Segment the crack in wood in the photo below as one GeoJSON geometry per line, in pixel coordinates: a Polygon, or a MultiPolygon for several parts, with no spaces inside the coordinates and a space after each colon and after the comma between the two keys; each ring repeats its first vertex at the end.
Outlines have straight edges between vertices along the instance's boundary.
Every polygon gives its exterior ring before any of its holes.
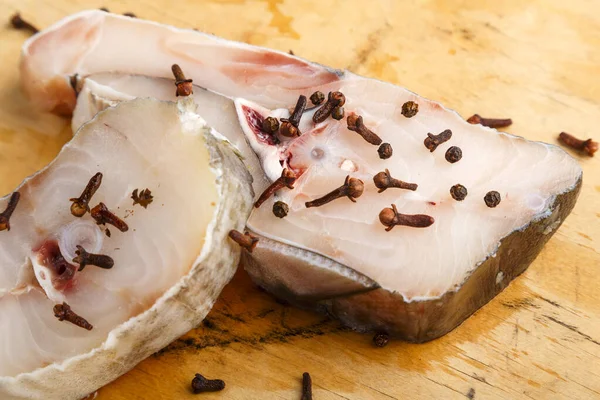
{"type": "Polygon", "coordinates": [[[544,315],[547,319],[568,329],[571,331],[576,333],[582,337],[586,340],[590,341],[590,342],[600,346],[600,342],[594,339],[590,336],[582,332],[575,326],[566,323],[559,320],[554,317],[548,315],[544,315]]]}

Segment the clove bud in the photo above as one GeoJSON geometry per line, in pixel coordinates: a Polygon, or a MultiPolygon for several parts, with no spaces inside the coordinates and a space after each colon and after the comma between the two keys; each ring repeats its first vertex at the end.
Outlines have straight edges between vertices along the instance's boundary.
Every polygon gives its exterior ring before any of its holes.
{"type": "Polygon", "coordinates": [[[352,178],[348,175],[345,180],[345,184],[322,197],[309,202],[306,202],[305,205],[307,208],[314,207],[318,207],[328,203],[334,200],[342,197],[346,197],[353,202],[356,202],[356,198],[360,197],[363,193],[364,189],[364,185],[362,181],[356,178],[352,178]]]}
{"type": "Polygon", "coordinates": [[[389,188],[396,188],[405,189],[409,190],[414,191],[418,188],[418,185],[413,183],[409,183],[393,178],[390,174],[389,170],[387,168],[384,172],[380,172],[374,176],[373,180],[375,185],[379,190],[379,194],[389,188]]]}
{"type": "Polygon", "coordinates": [[[218,379],[210,380],[206,378],[200,374],[196,374],[191,383],[191,387],[194,394],[202,393],[207,392],[214,392],[223,390],[225,387],[225,381],[218,379]]]}
{"type": "Polygon", "coordinates": [[[368,142],[374,145],[379,145],[382,143],[382,139],[376,134],[369,129],[364,125],[362,116],[359,116],[355,114],[352,114],[347,117],[347,128],[352,131],[356,132],[368,142]]]}
{"type": "Polygon", "coordinates": [[[421,214],[410,215],[406,214],[402,214],[398,212],[396,207],[393,203],[390,208],[384,208],[379,215],[380,222],[386,227],[386,231],[390,231],[397,225],[421,228],[428,227],[434,223],[434,218],[430,216],[421,214]]]}
{"type": "Polygon", "coordinates": [[[341,92],[337,91],[335,92],[329,92],[327,102],[313,114],[313,123],[319,123],[325,121],[331,114],[336,107],[342,107],[345,103],[345,96],[341,92]]]}

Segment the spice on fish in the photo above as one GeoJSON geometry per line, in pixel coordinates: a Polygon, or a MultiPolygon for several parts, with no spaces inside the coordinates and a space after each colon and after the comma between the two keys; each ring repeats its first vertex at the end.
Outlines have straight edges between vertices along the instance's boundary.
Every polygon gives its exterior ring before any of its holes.
{"type": "Polygon", "coordinates": [[[323,92],[319,91],[315,91],[310,97],[312,104],[316,106],[322,104],[325,99],[323,92]]]}
{"type": "Polygon", "coordinates": [[[255,208],[258,208],[269,198],[277,191],[285,187],[292,189],[294,188],[293,185],[296,179],[295,173],[291,170],[284,168],[280,177],[269,186],[261,195],[254,205],[255,208]]]}
{"type": "Polygon", "coordinates": [[[306,108],[307,103],[307,99],[305,95],[300,95],[298,99],[295,107],[288,120],[294,127],[298,128],[301,118],[306,108]]]}
{"type": "Polygon", "coordinates": [[[386,346],[389,342],[389,335],[386,333],[381,332],[376,334],[375,334],[373,338],[373,344],[377,347],[382,348],[386,346]]]}
{"type": "Polygon", "coordinates": [[[193,90],[192,79],[186,79],[186,78],[181,68],[178,64],[172,64],[172,72],[175,78],[175,84],[177,88],[176,91],[176,97],[181,96],[185,97],[193,94],[193,90]]]}
{"type": "Polygon", "coordinates": [[[10,198],[6,208],[0,215],[0,232],[5,230],[10,231],[10,219],[13,213],[17,206],[20,199],[20,192],[13,192],[10,198]]]}
{"type": "Polygon", "coordinates": [[[459,147],[455,146],[451,146],[446,152],[445,155],[445,159],[450,163],[455,163],[459,161],[462,157],[462,151],[459,147]]]}
{"type": "Polygon", "coordinates": [[[484,118],[477,114],[475,114],[466,120],[471,124],[479,124],[487,127],[494,128],[503,128],[512,125],[512,121],[510,118],[506,119],[488,118],[484,118]]]}
{"type": "Polygon", "coordinates": [[[339,90],[334,92],[329,92],[327,102],[320,107],[313,115],[313,123],[319,123],[325,121],[331,114],[336,107],[342,107],[345,103],[345,97],[339,90]]]}
{"type": "Polygon", "coordinates": [[[75,263],[79,264],[78,271],[82,271],[87,265],[91,265],[99,267],[103,269],[111,269],[114,265],[114,261],[111,257],[104,255],[89,253],[81,246],[77,245],[76,255],[78,256],[71,260],[75,263]]]}
{"type": "Polygon", "coordinates": [[[91,199],[101,185],[103,176],[102,173],[98,172],[89,180],[87,184],[79,198],[72,198],[68,200],[73,202],[70,209],[72,215],[76,217],[82,217],[86,212],[90,211],[89,204],[91,199]]]}
{"type": "Polygon", "coordinates": [[[298,128],[293,125],[290,121],[286,120],[282,120],[281,127],[279,131],[282,136],[287,137],[296,137],[300,135],[298,128]]]}
{"type": "Polygon", "coordinates": [[[307,371],[303,373],[302,385],[302,389],[301,400],[311,400],[313,399],[312,394],[312,380],[310,375],[307,371]]]}
{"type": "Polygon", "coordinates": [[[137,17],[134,13],[130,12],[127,12],[123,13],[123,16],[133,18],[137,18],[137,17]]]}
{"type": "Polygon", "coordinates": [[[501,200],[501,196],[499,192],[495,191],[490,191],[488,192],[487,192],[484,198],[484,202],[488,207],[493,208],[500,204],[501,200]]]}
{"type": "Polygon", "coordinates": [[[378,154],[381,160],[382,159],[389,159],[393,154],[393,149],[390,143],[382,143],[378,149],[378,154]]]}
{"type": "Polygon", "coordinates": [[[277,118],[272,117],[268,117],[263,120],[262,125],[262,131],[269,134],[274,134],[278,131],[280,126],[278,121],[277,118]]]}
{"type": "Polygon", "coordinates": [[[39,29],[30,23],[25,20],[21,17],[20,13],[16,12],[10,19],[10,23],[13,28],[19,30],[24,30],[29,31],[33,34],[39,33],[39,29]]]}
{"type": "Polygon", "coordinates": [[[122,232],[128,231],[128,225],[113,213],[109,211],[105,204],[101,202],[91,210],[90,214],[95,221],[99,225],[111,224],[112,225],[122,232]]]}
{"type": "Polygon", "coordinates": [[[450,193],[453,199],[457,201],[461,201],[465,199],[468,193],[466,187],[460,184],[455,184],[457,185],[453,185],[450,189],[450,193]]]}
{"type": "Polygon", "coordinates": [[[54,305],[53,310],[55,317],[60,321],[67,321],[77,326],[87,330],[92,330],[93,326],[85,319],[74,312],[69,305],[65,301],[61,304],[54,305]]]}
{"type": "Polygon", "coordinates": [[[141,190],[138,195],[138,189],[136,188],[132,193],[133,205],[139,204],[140,205],[146,209],[149,204],[153,202],[153,197],[150,190],[148,188],[141,190]]]}
{"type": "Polygon", "coordinates": [[[225,383],[223,380],[219,379],[210,380],[201,375],[197,373],[193,379],[191,383],[191,388],[194,394],[204,393],[205,392],[214,392],[223,390],[225,387],[225,383]]]}
{"type": "Polygon", "coordinates": [[[385,208],[380,212],[379,217],[380,222],[386,227],[386,231],[391,231],[395,226],[399,225],[412,227],[423,228],[430,226],[435,222],[434,218],[430,216],[422,214],[409,215],[399,213],[395,205],[392,203],[391,208],[385,208]]]}
{"type": "Polygon", "coordinates": [[[343,107],[339,107],[339,106],[334,108],[331,115],[334,120],[342,120],[344,117],[345,112],[343,107]]]}
{"type": "Polygon", "coordinates": [[[581,140],[565,132],[561,132],[559,136],[559,141],[572,148],[578,150],[582,151],[593,157],[595,152],[598,150],[599,146],[598,142],[593,141],[591,138],[586,140],[581,140]]]}
{"type": "Polygon", "coordinates": [[[364,125],[362,116],[352,114],[347,117],[347,128],[352,131],[356,132],[368,142],[374,145],[379,145],[382,143],[382,139],[376,134],[369,129],[364,125]]]}
{"type": "Polygon", "coordinates": [[[109,229],[107,228],[106,227],[105,232],[106,236],[110,238],[111,237],[111,233],[109,229]]]}
{"type": "Polygon", "coordinates": [[[449,128],[437,135],[430,133],[427,134],[427,138],[425,138],[424,143],[425,147],[431,152],[435,151],[438,146],[443,143],[447,142],[452,136],[452,132],[449,128]]]}
{"type": "Polygon", "coordinates": [[[278,201],[274,203],[273,208],[273,213],[276,217],[281,218],[283,218],[287,216],[289,211],[289,207],[285,202],[281,201],[278,201]]]}
{"type": "Polygon", "coordinates": [[[258,244],[259,239],[255,237],[248,232],[243,234],[236,230],[231,230],[228,235],[232,240],[251,253],[258,244]]]}
{"type": "Polygon", "coordinates": [[[418,113],[419,109],[419,105],[416,103],[412,101],[406,101],[402,106],[402,110],[401,112],[403,116],[407,118],[411,118],[415,116],[418,113]]]}
{"type": "Polygon", "coordinates": [[[322,197],[309,202],[306,202],[305,205],[307,208],[314,207],[318,207],[326,204],[334,200],[342,197],[346,197],[353,202],[356,202],[356,198],[360,197],[363,193],[364,189],[364,185],[362,181],[356,178],[352,178],[348,174],[343,185],[322,197]]]}
{"type": "Polygon", "coordinates": [[[409,183],[393,178],[390,173],[387,168],[384,172],[380,172],[374,176],[373,180],[375,185],[379,190],[379,194],[389,188],[396,188],[405,189],[409,190],[414,191],[418,188],[418,185],[413,183],[409,183]]]}

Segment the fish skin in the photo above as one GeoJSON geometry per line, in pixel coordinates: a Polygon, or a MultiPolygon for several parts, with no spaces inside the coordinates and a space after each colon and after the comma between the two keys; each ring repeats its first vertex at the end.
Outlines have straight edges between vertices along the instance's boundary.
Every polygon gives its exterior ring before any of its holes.
{"type": "MultiPolygon", "coordinates": [[[[274,278],[272,270],[264,266],[274,262],[267,240],[251,230],[252,234],[259,238],[258,246],[252,253],[244,252],[242,260],[245,269],[256,283],[279,298],[299,307],[324,313],[339,320],[356,331],[364,333],[385,332],[393,338],[415,343],[424,343],[441,337],[453,330],[507,287],[510,282],[526,270],[572,210],[580,193],[582,182],[581,176],[573,187],[557,196],[551,205],[552,213],[535,221],[503,238],[497,252],[488,257],[469,275],[457,290],[447,292],[437,299],[407,302],[402,295],[379,287],[374,281],[372,285],[347,273],[339,273],[335,290],[330,289],[329,295],[302,292],[295,289],[309,286],[309,282],[301,283],[294,286],[282,284],[297,276],[295,264],[303,262],[302,252],[286,251],[285,262],[281,262],[274,278]],[[497,283],[499,272],[503,278],[497,283]]],[[[325,273],[314,272],[325,279],[329,276],[325,273]]]]}
{"type": "MultiPolygon", "coordinates": [[[[205,235],[205,243],[188,271],[163,293],[145,310],[111,329],[99,344],[76,355],[40,368],[13,376],[0,376],[0,399],[81,399],[133,368],[136,364],[199,324],[211,308],[221,290],[232,277],[237,267],[241,252],[239,246],[226,239],[230,229],[243,229],[244,222],[252,206],[253,193],[250,185],[251,177],[232,147],[205,127],[199,132],[204,138],[208,152],[210,173],[214,174],[218,199],[205,235]]],[[[109,116],[122,112],[127,113],[128,108],[147,109],[151,114],[158,109],[182,116],[181,123],[188,123],[191,115],[189,102],[169,103],[148,99],[141,99],[119,105],[98,115],[90,124],[85,125],[73,141],[77,141],[95,126],[101,125],[109,116]]],[[[46,169],[26,180],[20,189],[35,190],[35,183],[43,179],[46,169]]],[[[64,322],[58,322],[63,329],[73,329],[70,340],[75,340],[77,336],[92,333],[64,322]]],[[[111,185],[106,176],[102,185],[111,185]]],[[[51,306],[48,311],[49,319],[53,319],[51,306]]],[[[21,219],[14,222],[24,223],[33,222],[21,219]]],[[[26,292],[9,296],[28,296],[26,292]]],[[[7,197],[0,199],[0,205],[7,201],[7,197]]],[[[33,293],[43,293],[37,288],[33,293]]]]}
{"type": "MultiPolygon", "coordinates": [[[[261,240],[265,247],[262,252],[260,243],[253,255],[245,254],[246,268],[256,281],[265,288],[297,304],[311,304],[328,312],[358,330],[384,330],[397,337],[412,341],[421,342],[440,336],[452,329],[501,290],[528,266],[553,231],[543,233],[551,227],[555,228],[563,221],[574,205],[581,185],[581,169],[567,156],[566,161],[571,171],[563,187],[544,200],[543,209],[513,231],[498,239],[494,249],[462,275],[455,278],[454,287],[423,297],[398,292],[384,287],[385,283],[364,275],[336,260],[334,248],[315,250],[315,246],[297,245],[290,236],[278,241],[276,250],[266,245],[274,238],[256,227],[257,221],[264,221],[272,202],[268,202],[252,214],[262,216],[249,221],[248,226],[254,234],[270,240],[261,240]],[[341,279],[334,285],[318,293],[306,291],[308,284],[296,289],[289,282],[303,262],[315,274],[331,272],[319,269],[319,265],[335,265],[338,274],[353,282],[348,283],[341,279]],[[307,261],[306,252],[312,250],[328,260],[319,260],[316,268],[307,261]],[[278,273],[273,273],[266,265],[275,265],[276,253],[284,255],[280,260],[278,273]],[[293,267],[285,277],[285,261],[292,260],[293,267]],[[499,285],[495,283],[498,272],[504,273],[499,285]],[[512,260],[507,252],[518,258],[512,260]],[[445,313],[439,315],[435,307],[445,313]],[[494,267],[494,260],[500,263],[494,267]]],[[[430,125],[449,120],[461,130],[471,129],[458,115],[435,102],[424,99],[399,87],[360,77],[348,72],[334,71],[318,65],[305,62],[302,67],[290,61],[297,58],[278,52],[208,37],[196,32],[192,41],[212,40],[221,47],[222,53],[228,62],[237,59],[231,55],[232,50],[244,54],[261,53],[263,61],[268,59],[269,63],[260,74],[264,77],[239,91],[240,87],[222,86],[216,80],[208,80],[203,74],[215,76],[215,69],[223,68],[223,64],[213,65],[201,63],[202,51],[195,49],[188,55],[200,63],[185,74],[204,87],[234,97],[239,112],[241,104],[253,104],[261,112],[286,109],[294,105],[299,94],[307,95],[316,90],[326,92],[341,89],[347,96],[346,112],[352,112],[360,96],[374,96],[376,90],[384,102],[362,108],[361,113],[371,114],[371,119],[365,118],[365,124],[370,127],[398,118],[407,124],[418,125],[419,115],[430,116],[430,125]],[[399,115],[399,106],[406,100],[417,100],[420,114],[405,122],[399,115]],[[282,85],[265,77],[271,72],[284,67],[288,68],[282,85]],[[315,74],[321,78],[306,85],[307,77],[315,78],[315,74]],[[269,59],[267,53],[274,55],[269,59]]],[[[283,154],[294,145],[293,141],[278,149],[270,149],[251,141],[254,151],[259,154],[264,172],[272,182],[284,167],[278,164],[283,154]]],[[[165,78],[169,75],[145,65],[133,71],[122,71],[165,78]]],[[[494,130],[476,127],[478,133],[516,141],[514,136],[498,133],[494,130]]],[[[48,74],[47,82],[53,83],[63,75],[77,71],[71,70],[48,74]]],[[[103,73],[102,68],[86,63],[83,74],[103,73]]],[[[349,140],[353,140],[355,149],[368,145],[355,133],[349,140]]],[[[187,31],[170,29],[176,43],[187,31]]],[[[50,96],[51,101],[43,106],[49,110],[62,102],[50,96]]],[[[140,21],[127,25],[135,29],[153,24],[140,21]]],[[[37,65],[27,46],[24,53],[31,65],[37,65]]],[[[309,138],[312,127],[301,124],[300,129],[309,138]]],[[[551,145],[543,145],[548,152],[562,152],[551,145]]],[[[29,92],[35,95],[45,91],[32,86],[29,92]]],[[[181,54],[168,53],[179,63],[181,54]]],[[[239,75],[240,82],[246,82],[249,75],[239,75]]],[[[433,133],[441,132],[446,126],[437,126],[433,133]]],[[[316,275],[309,278],[319,282],[323,278],[316,275]]],[[[262,174],[252,173],[256,180],[262,179],[262,174]]],[[[24,74],[36,72],[34,68],[27,68],[24,74]]],[[[398,147],[394,146],[394,158],[398,158],[398,147]]],[[[91,25],[105,23],[97,19],[91,25]]],[[[158,31],[167,29],[154,24],[158,31]]],[[[56,25],[56,29],[60,29],[63,22],[56,25]]],[[[417,182],[421,190],[424,182],[417,182]]],[[[317,235],[315,243],[322,242],[317,235]]],[[[68,22],[72,22],[77,16],[73,16],[68,22]]],[[[397,234],[399,228],[389,234],[397,234]]],[[[108,24],[116,23],[113,18],[108,24]]],[[[79,16],[91,17],[84,13],[79,16]]],[[[246,136],[251,139],[246,128],[246,136]]],[[[437,151],[443,154],[444,148],[437,151]]]]}

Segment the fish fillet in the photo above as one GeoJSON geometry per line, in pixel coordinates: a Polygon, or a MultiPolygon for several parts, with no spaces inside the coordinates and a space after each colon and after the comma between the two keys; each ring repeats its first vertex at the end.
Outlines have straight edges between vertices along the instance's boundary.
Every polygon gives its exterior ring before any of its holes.
{"type": "MultiPolygon", "coordinates": [[[[242,229],[253,199],[249,174],[229,143],[213,131],[195,111],[196,105],[191,101],[169,102],[142,99],[122,103],[99,114],[90,122],[84,125],[49,166],[26,180],[17,189],[20,199],[10,219],[10,229],[0,232],[0,398],[80,399],[111,381],[195,326],[202,320],[236,269],[240,254],[239,247],[227,239],[229,229],[242,229]],[[89,212],[78,218],[71,213],[69,199],[78,197],[89,180],[99,172],[103,175],[101,184],[91,199],[90,207],[103,203],[127,224],[128,230],[122,231],[111,225],[99,225],[89,212]],[[115,261],[111,269],[104,269],[93,265],[77,268],[77,245],[90,252],[109,256],[115,261]],[[89,331],[67,321],[60,321],[53,313],[53,307],[64,302],[94,327],[89,331]],[[132,190],[151,189],[153,200],[146,208],[132,203],[132,190]]],[[[0,199],[0,211],[5,209],[11,196],[0,199]]]]}
{"type": "Polygon", "coordinates": [[[294,304],[324,310],[360,331],[382,331],[410,341],[423,342],[447,333],[503,289],[531,263],[574,206],[582,181],[582,171],[576,161],[559,148],[464,122],[458,114],[402,88],[347,72],[333,70],[283,53],[219,39],[205,34],[93,11],[73,15],[31,39],[24,47],[22,64],[23,84],[31,99],[46,110],[70,115],[75,110],[74,126],[91,117],[96,110],[129,97],[146,96],[169,98],[175,94],[167,92],[171,64],[178,63],[199,88],[194,95],[195,102],[215,105],[200,112],[209,121],[224,119],[230,128],[225,135],[240,148],[257,183],[257,195],[286,168],[298,176],[293,189],[282,189],[252,212],[246,227],[261,239],[253,253],[244,252],[244,266],[257,283],[294,304]],[[307,108],[298,125],[300,137],[265,134],[261,126],[266,117],[288,118],[300,95],[309,96],[317,90],[327,93],[337,91],[345,94],[345,119],[313,122],[317,107],[307,108]],[[354,203],[343,197],[318,208],[306,208],[306,204],[342,185],[347,176],[364,181],[364,192],[354,203]],[[398,225],[388,232],[379,220],[380,211],[393,206],[406,215],[425,215],[434,223],[424,229],[398,225]],[[347,116],[361,116],[365,125],[393,147],[393,157],[381,160],[376,147],[348,128],[347,116]],[[394,188],[379,192],[373,177],[387,169],[394,178],[419,185],[415,191],[394,188]],[[450,129],[452,137],[433,151],[427,147],[428,134],[436,135],[450,129]],[[75,73],[84,81],[79,105],[67,81],[75,73]],[[275,201],[286,202],[290,211],[285,218],[274,217],[272,209],[275,201]],[[469,193],[463,201],[454,200],[449,191],[456,184],[464,185],[469,193]],[[444,155],[453,145],[462,149],[462,159],[451,164],[444,155]],[[410,118],[402,114],[403,105],[410,101],[418,104],[418,113],[410,118]],[[496,190],[502,201],[495,207],[488,206],[483,197],[496,190]],[[143,39],[148,49],[136,46],[143,39]]]}

